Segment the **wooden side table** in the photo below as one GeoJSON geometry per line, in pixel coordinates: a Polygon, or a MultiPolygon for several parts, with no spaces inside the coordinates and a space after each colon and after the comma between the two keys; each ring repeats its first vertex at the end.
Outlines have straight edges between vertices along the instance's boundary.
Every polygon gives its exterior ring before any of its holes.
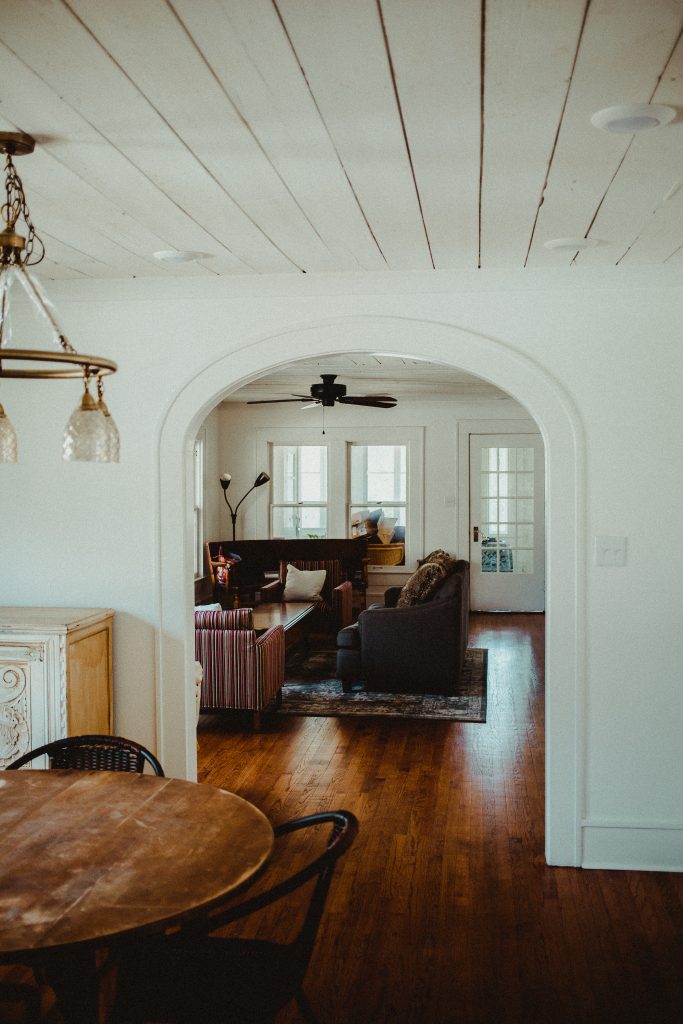
{"type": "Polygon", "coordinates": [[[36,607],[0,607],[0,768],[31,749],[64,736],[94,733],[111,735],[113,726],[112,679],[112,626],[114,613],[112,609],[36,607]]]}

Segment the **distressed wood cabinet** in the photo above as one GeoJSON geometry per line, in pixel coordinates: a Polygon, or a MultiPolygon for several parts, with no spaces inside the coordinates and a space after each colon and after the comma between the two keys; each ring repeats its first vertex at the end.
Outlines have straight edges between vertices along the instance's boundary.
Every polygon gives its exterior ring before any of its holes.
{"type": "Polygon", "coordinates": [[[75,608],[0,607],[0,768],[29,750],[63,736],[93,733],[111,734],[113,725],[112,688],[112,609],[75,608]]]}

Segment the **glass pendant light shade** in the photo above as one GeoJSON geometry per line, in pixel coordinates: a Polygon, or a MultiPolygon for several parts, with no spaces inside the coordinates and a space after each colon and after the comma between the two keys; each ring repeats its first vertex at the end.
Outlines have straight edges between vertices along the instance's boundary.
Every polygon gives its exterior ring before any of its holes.
{"type": "Polygon", "coordinates": [[[17,437],[11,422],[5,413],[2,405],[0,403],[0,462],[10,463],[11,462],[15,463],[18,461],[17,448],[17,437]]]}
{"type": "Polygon", "coordinates": [[[110,440],[105,417],[88,390],[87,385],[81,401],[70,417],[64,433],[63,446],[63,459],[69,461],[110,462],[110,440]]]}
{"type": "Polygon", "coordinates": [[[109,455],[108,462],[117,463],[120,461],[120,437],[118,429],[105,401],[103,397],[103,384],[102,380],[99,376],[97,381],[98,401],[97,405],[104,417],[108,436],[108,447],[109,455]]]}

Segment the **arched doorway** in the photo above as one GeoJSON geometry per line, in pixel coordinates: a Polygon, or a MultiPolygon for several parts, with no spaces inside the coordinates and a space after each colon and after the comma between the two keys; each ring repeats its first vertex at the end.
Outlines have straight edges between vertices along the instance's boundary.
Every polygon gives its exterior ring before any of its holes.
{"type": "Polygon", "coordinates": [[[157,691],[158,752],[169,773],[181,777],[196,778],[196,747],[194,737],[194,699],[190,682],[193,677],[191,475],[191,455],[194,436],[203,419],[220,398],[254,377],[297,359],[336,352],[388,352],[457,366],[496,384],[525,406],[542,433],[546,454],[547,609],[546,620],[546,855],[549,864],[579,864],[583,783],[583,584],[579,569],[584,534],[582,489],[584,448],[581,424],[568,396],[546,371],[505,343],[446,323],[392,317],[346,317],[290,328],[233,351],[200,370],[184,387],[167,410],[159,435],[158,632],[157,691]]]}

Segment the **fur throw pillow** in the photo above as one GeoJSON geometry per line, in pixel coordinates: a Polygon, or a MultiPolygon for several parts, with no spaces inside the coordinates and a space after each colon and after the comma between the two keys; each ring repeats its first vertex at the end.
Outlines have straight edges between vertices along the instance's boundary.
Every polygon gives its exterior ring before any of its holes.
{"type": "Polygon", "coordinates": [[[401,590],[396,604],[396,608],[407,607],[428,602],[445,579],[447,574],[443,566],[436,562],[423,562],[407,581],[401,590]]]}
{"type": "Polygon", "coordinates": [[[449,576],[454,571],[457,563],[456,559],[443,549],[436,549],[431,552],[422,560],[418,560],[418,565],[420,566],[426,563],[434,563],[442,565],[449,576]]]}

